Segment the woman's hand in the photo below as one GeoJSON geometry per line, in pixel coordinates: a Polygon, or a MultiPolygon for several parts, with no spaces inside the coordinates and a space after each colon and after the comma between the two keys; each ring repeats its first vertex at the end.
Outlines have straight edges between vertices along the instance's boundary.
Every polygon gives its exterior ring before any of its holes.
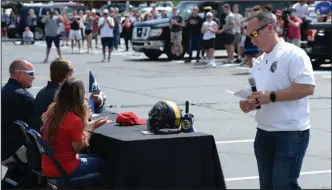
{"type": "Polygon", "coordinates": [[[105,117],[97,118],[99,119],[95,120],[91,121],[90,123],[93,129],[96,129],[103,125],[107,122],[108,118],[107,116],[105,117]]]}

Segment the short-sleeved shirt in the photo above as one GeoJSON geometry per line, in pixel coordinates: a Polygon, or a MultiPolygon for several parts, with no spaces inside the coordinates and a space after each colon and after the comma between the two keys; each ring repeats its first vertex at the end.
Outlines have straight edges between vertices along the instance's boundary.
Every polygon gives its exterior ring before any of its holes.
{"type": "Polygon", "coordinates": [[[235,24],[234,29],[235,33],[241,33],[241,27],[237,24],[239,23],[240,25],[243,19],[243,16],[242,15],[238,13],[239,14],[234,14],[235,24]]]}
{"type": "MultiPolygon", "coordinates": [[[[100,34],[101,38],[108,37],[112,37],[114,36],[113,32],[113,28],[112,28],[106,23],[104,24],[105,21],[105,17],[100,17],[99,20],[98,25],[100,28],[100,34]]],[[[110,24],[114,26],[114,19],[112,17],[108,16],[107,19],[110,24]]]]}
{"type": "Polygon", "coordinates": [[[52,18],[48,17],[45,23],[45,36],[54,37],[60,35],[60,20],[58,16],[53,16],[52,18]]]}
{"type": "MultiPolygon", "coordinates": [[[[83,140],[83,121],[74,113],[68,111],[60,125],[57,133],[54,138],[51,148],[53,152],[55,157],[66,172],[69,174],[75,170],[79,165],[79,159],[76,154],[73,150],[72,145],[73,142],[78,142],[83,140]]],[[[49,177],[60,177],[61,175],[50,159],[44,155],[42,157],[42,169],[44,174],[49,177]]],[[[44,126],[43,135],[44,140],[48,143],[47,133],[48,129],[47,126],[44,126]]]]}
{"type": "Polygon", "coordinates": [[[225,23],[224,27],[226,27],[230,25],[234,25],[233,28],[230,29],[225,31],[225,33],[235,34],[235,27],[234,29],[235,23],[235,17],[233,13],[229,13],[226,17],[225,19],[225,23]]]}
{"type": "Polygon", "coordinates": [[[91,30],[92,32],[93,24],[94,21],[92,17],[88,17],[87,19],[86,17],[86,21],[85,30],[91,30]]]}
{"type": "Polygon", "coordinates": [[[33,103],[34,99],[33,95],[26,90],[19,82],[15,80],[10,78],[7,83],[2,87],[1,96],[1,131],[1,159],[2,161],[8,158],[13,155],[13,153],[21,147],[25,141],[25,138],[19,127],[13,123],[17,120],[20,120],[30,125],[31,118],[31,114],[33,109],[33,103]]]}
{"type": "MultiPolygon", "coordinates": [[[[315,85],[314,75],[311,60],[304,50],[292,44],[288,43],[283,40],[280,40],[270,53],[263,53],[260,57],[256,59],[253,67],[251,71],[251,76],[255,79],[256,83],[257,91],[277,91],[288,88],[294,83],[301,84],[315,85]]],[[[305,97],[299,100],[274,102],[267,104],[261,105],[261,109],[257,110],[255,119],[258,124],[258,128],[268,131],[302,131],[310,128],[310,116],[309,97],[305,97]]]]}
{"type": "Polygon", "coordinates": [[[321,2],[316,5],[315,10],[316,11],[320,12],[319,13],[319,14],[324,15],[326,15],[330,13],[331,10],[332,12],[332,3],[328,1],[327,2],[323,3],[325,2],[321,2]]]}
{"type": "Polygon", "coordinates": [[[171,21],[172,19],[179,23],[182,23],[183,22],[183,18],[179,15],[175,16],[173,16],[169,21],[171,25],[171,32],[178,32],[182,31],[182,27],[174,24],[171,24],[171,21]]]}
{"type": "Polygon", "coordinates": [[[203,23],[203,19],[199,16],[197,15],[196,17],[192,16],[188,19],[188,23],[187,25],[188,31],[190,35],[200,35],[201,33],[201,28],[203,23]]]}

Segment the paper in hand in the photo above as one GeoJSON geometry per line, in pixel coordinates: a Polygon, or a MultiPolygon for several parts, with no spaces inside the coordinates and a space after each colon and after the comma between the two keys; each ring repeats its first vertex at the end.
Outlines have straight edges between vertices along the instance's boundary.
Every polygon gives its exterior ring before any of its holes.
{"type": "Polygon", "coordinates": [[[233,92],[229,90],[226,89],[227,92],[235,96],[236,97],[238,97],[240,99],[248,99],[248,97],[251,93],[251,92],[250,88],[246,89],[242,89],[235,92],[233,92]]]}

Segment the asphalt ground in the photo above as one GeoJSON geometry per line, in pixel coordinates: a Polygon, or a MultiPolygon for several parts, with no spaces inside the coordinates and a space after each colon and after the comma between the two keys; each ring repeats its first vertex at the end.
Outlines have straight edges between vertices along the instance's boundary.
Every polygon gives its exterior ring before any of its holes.
{"type": "MultiPolygon", "coordinates": [[[[111,63],[101,63],[102,53],[98,52],[93,54],[71,54],[69,47],[63,47],[63,57],[72,61],[75,67],[75,76],[84,80],[88,85],[88,69],[93,71],[102,90],[107,96],[107,105],[119,105],[130,106],[126,108],[106,108],[110,111],[120,112],[127,111],[133,111],[143,118],[147,118],[149,109],[158,101],[162,99],[172,100],[181,105],[181,109],[184,109],[183,103],[187,100],[198,105],[190,107],[190,112],[195,115],[195,127],[198,131],[212,134],[216,141],[220,160],[226,180],[227,188],[231,189],[238,188],[254,189],[259,187],[257,166],[253,151],[253,141],[256,129],[256,124],[253,117],[255,113],[243,114],[239,108],[237,98],[226,92],[226,89],[234,91],[247,87],[248,69],[239,67],[235,64],[231,65],[221,65],[221,60],[217,59],[218,68],[207,68],[203,65],[194,63],[186,64],[180,61],[170,62],[163,58],[158,61],[148,61],[144,55],[133,56],[133,52],[116,51],[112,55],[111,63]],[[134,106],[147,104],[152,106],[134,106]]],[[[326,189],[331,189],[331,65],[327,65],[315,71],[316,86],[315,93],[310,99],[311,113],[311,134],[310,143],[305,157],[299,182],[303,188],[326,189]]],[[[15,45],[11,42],[2,42],[2,83],[6,83],[9,76],[8,71],[9,65],[15,58],[24,58],[30,60],[34,65],[36,73],[36,78],[30,91],[35,95],[46,83],[49,78],[49,63],[42,63],[45,57],[45,43],[37,41],[35,45],[15,45]]],[[[53,47],[50,57],[50,61],[58,56],[53,47]]],[[[7,170],[2,166],[2,175],[7,170]]],[[[218,56],[226,53],[218,51],[218,56]]]]}

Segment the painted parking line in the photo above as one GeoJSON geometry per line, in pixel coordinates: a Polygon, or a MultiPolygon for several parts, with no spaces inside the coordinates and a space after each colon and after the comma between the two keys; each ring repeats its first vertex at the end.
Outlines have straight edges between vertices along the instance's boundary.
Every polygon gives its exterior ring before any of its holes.
{"type": "MultiPolygon", "coordinates": [[[[250,180],[254,180],[259,179],[259,176],[250,176],[246,177],[240,177],[230,178],[226,178],[225,181],[237,181],[250,180]]],[[[331,172],[331,170],[319,170],[321,171],[316,171],[302,172],[300,173],[301,177],[303,175],[309,175],[324,174],[330,174],[331,172]]]]}
{"type": "Polygon", "coordinates": [[[245,143],[254,142],[254,139],[246,139],[242,140],[237,140],[223,141],[215,141],[216,144],[232,144],[241,143],[245,143]]]}

